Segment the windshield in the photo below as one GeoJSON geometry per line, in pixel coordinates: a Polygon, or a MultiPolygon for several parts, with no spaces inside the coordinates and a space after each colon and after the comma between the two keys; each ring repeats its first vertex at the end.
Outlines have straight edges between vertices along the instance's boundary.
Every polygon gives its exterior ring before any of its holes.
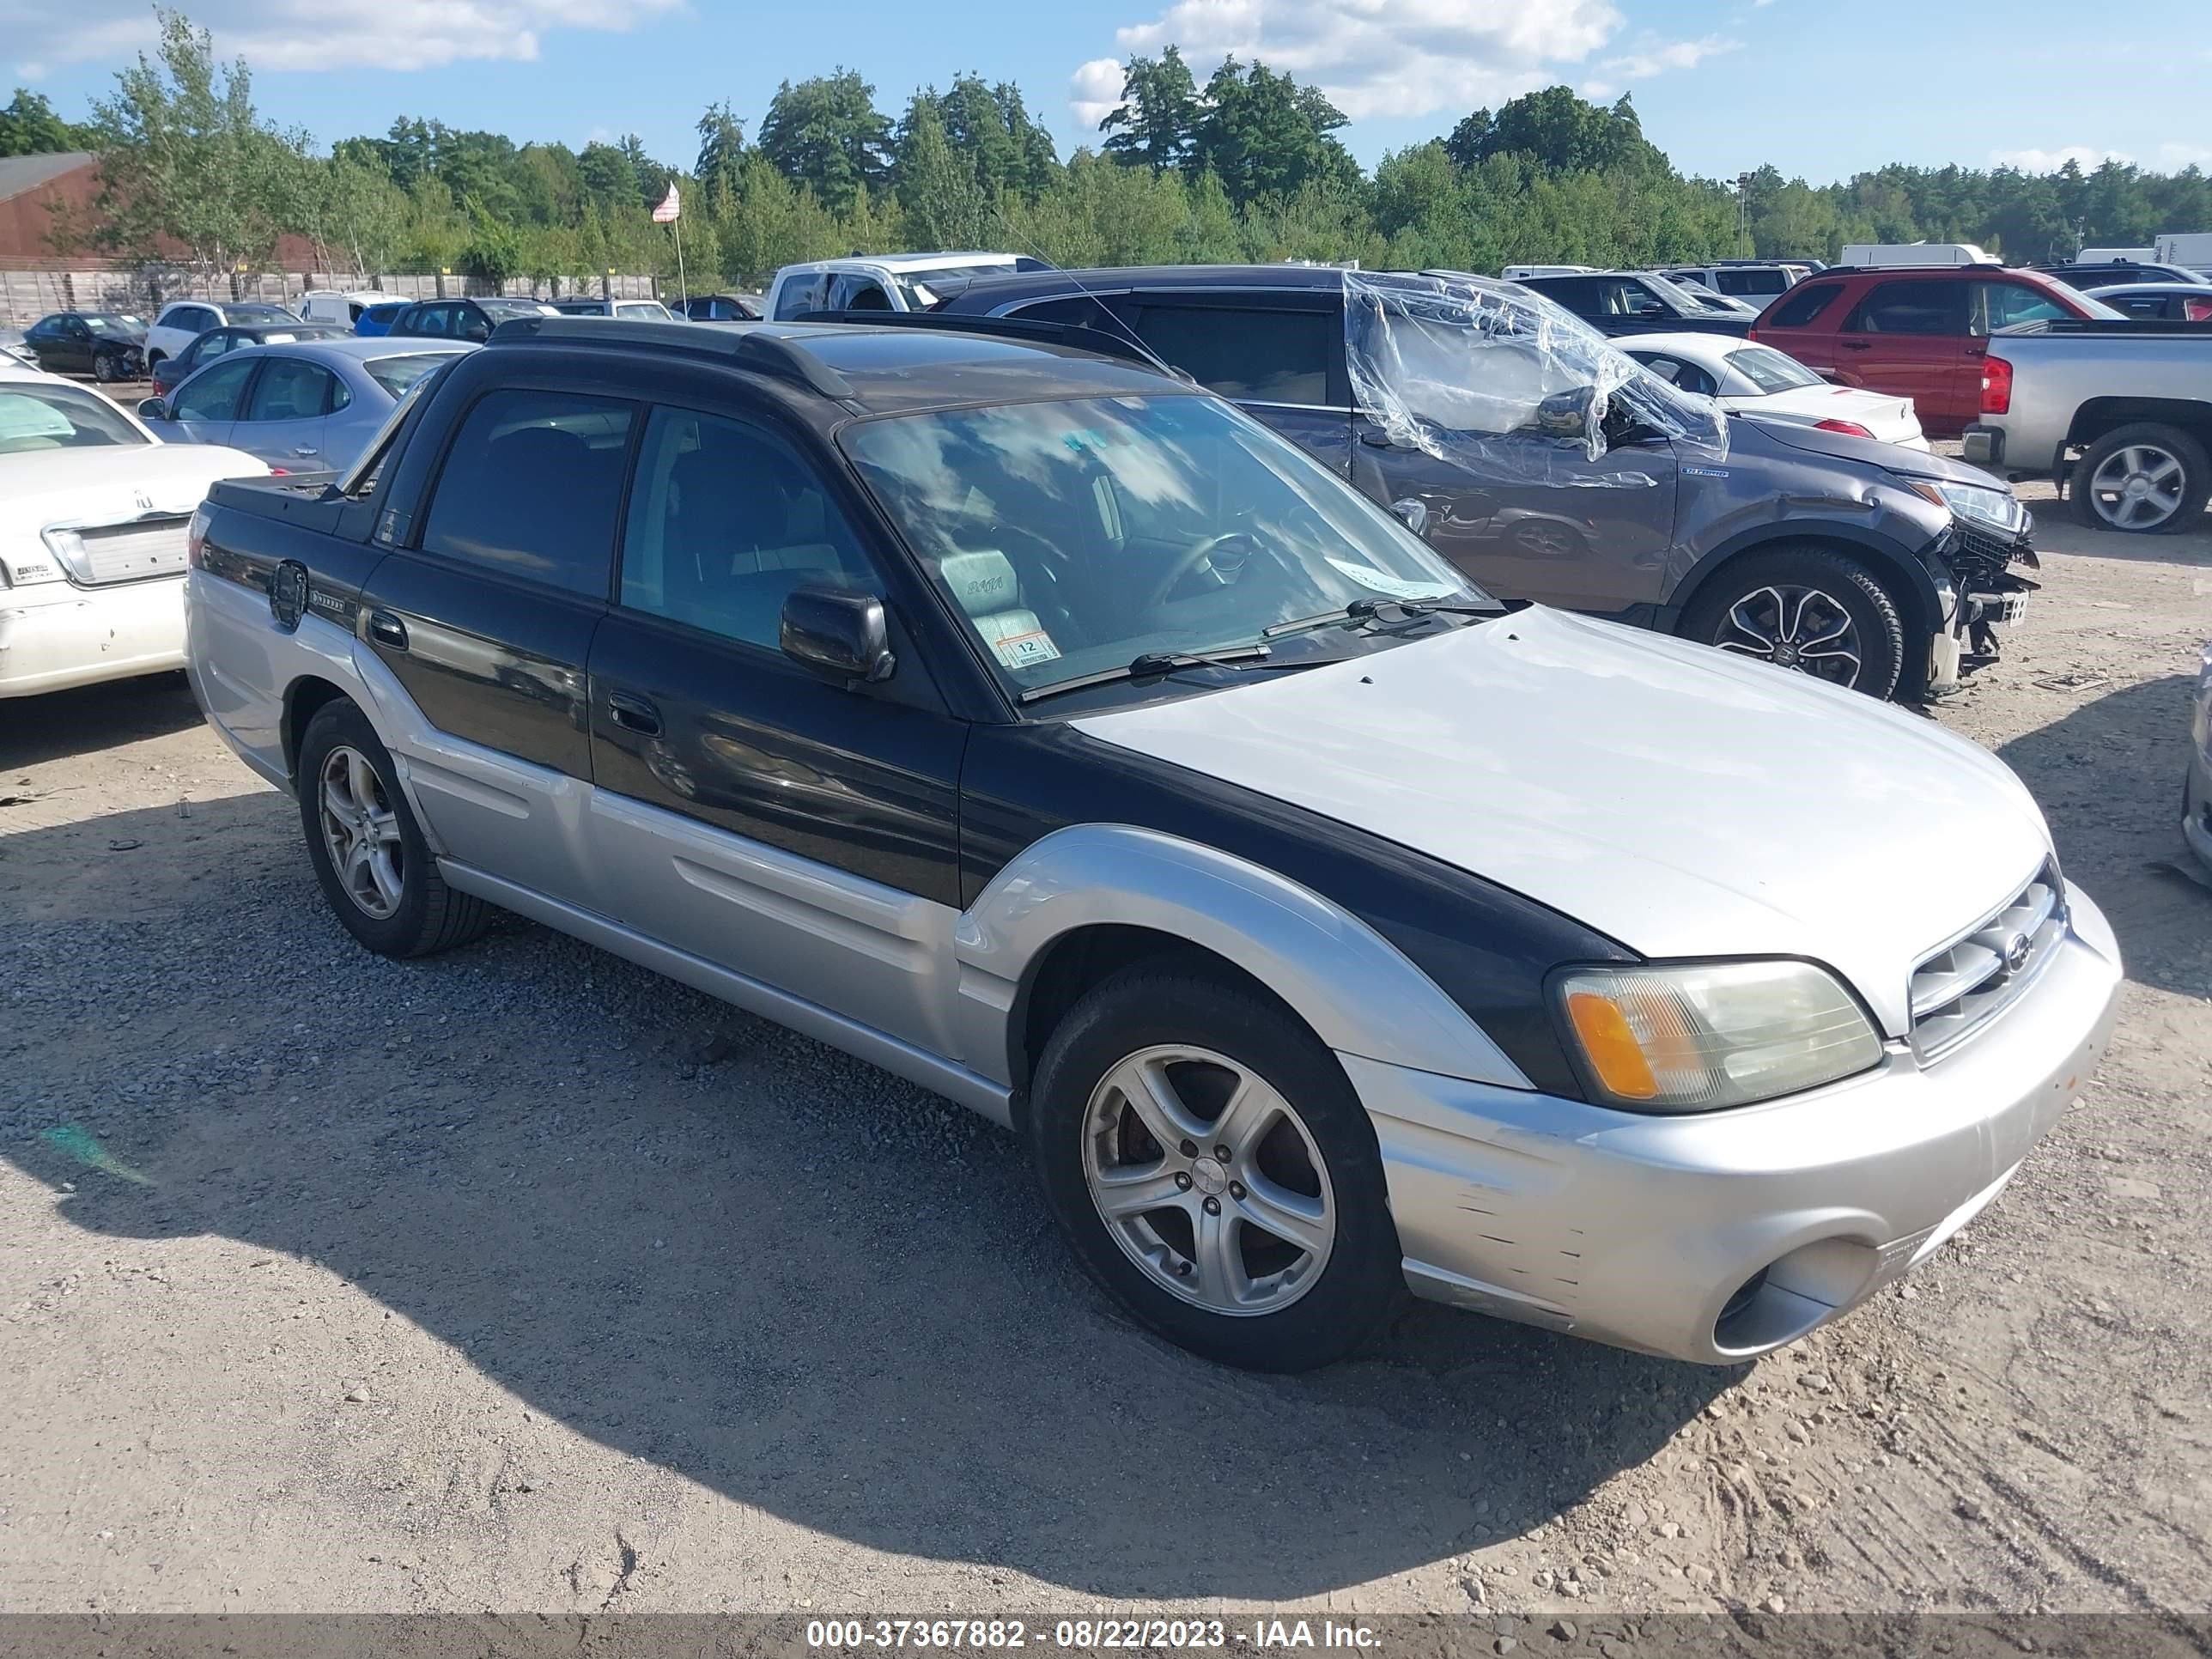
{"type": "Polygon", "coordinates": [[[1269,628],[1339,611],[1361,599],[1487,600],[1396,521],[1296,449],[1214,398],[1174,394],[1027,404],[875,419],[848,426],[840,441],[869,487],[1015,693],[1125,665],[1146,653],[1201,653],[1259,645],[1269,628]]]}
{"type": "MultiPolygon", "coordinates": [[[[2123,319],[2126,313],[2060,279],[2045,276],[2044,280],[2082,307],[2092,317],[2105,320],[2123,319]]],[[[2007,323],[2045,319],[2049,313],[2033,311],[2032,302],[2013,307],[2015,314],[2007,316],[2007,323]]]]}
{"type": "Polygon", "coordinates": [[[1753,382],[1761,392],[1769,394],[1826,384],[1819,375],[1778,350],[1763,347],[1747,347],[1730,353],[1725,359],[1729,367],[1753,382]]]}
{"type": "Polygon", "coordinates": [[[0,383],[0,455],[52,449],[147,445],[150,440],[104,398],[70,387],[0,383]]]}
{"type": "Polygon", "coordinates": [[[236,305],[224,307],[228,319],[234,323],[252,324],[295,322],[300,319],[286,309],[269,305],[236,305]]]}
{"type": "Polygon", "coordinates": [[[145,325],[140,319],[126,314],[85,313],[80,319],[94,335],[123,337],[142,333],[145,325]]]}
{"type": "Polygon", "coordinates": [[[377,358],[362,365],[371,378],[395,398],[402,397],[428,374],[451,358],[449,353],[434,353],[377,358]]]}
{"type": "Polygon", "coordinates": [[[673,321],[674,318],[665,307],[656,301],[618,304],[614,313],[619,318],[625,318],[673,321]]]}

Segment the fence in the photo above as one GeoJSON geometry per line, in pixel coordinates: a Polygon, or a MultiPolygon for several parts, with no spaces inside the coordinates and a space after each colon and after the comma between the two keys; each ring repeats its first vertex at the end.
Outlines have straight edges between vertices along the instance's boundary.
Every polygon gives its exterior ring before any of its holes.
{"type": "Polygon", "coordinates": [[[561,279],[548,284],[518,277],[499,285],[456,274],[409,272],[371,276],[341,272],[264,272],[235,276],[169,267],[61,269],[0,267],[0,327],[24,328],[45,315],[64,310],[122,311],[150,318],[161,304],[175,299],[247,300],[290,304],[309,289],[380,290],[398,300],[494,294],[561,297],[580,293],[618,298],[659,297],[661,280],[647,276],[614,274],[590,279],[561,279]]]}

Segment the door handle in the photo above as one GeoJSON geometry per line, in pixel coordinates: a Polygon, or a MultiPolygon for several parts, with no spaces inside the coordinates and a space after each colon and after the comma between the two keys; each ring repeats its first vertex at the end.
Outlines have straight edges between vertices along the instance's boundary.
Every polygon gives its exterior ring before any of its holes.
{"type": "Polygon", "coordinates": [[[609,712],[615,722],[624,728],[647,737],[659,737],[663,730],[661,716],[654,704],[643,697],[621,691],[612,691],[608,697],[609,712]]]}
{"type": "Polygon", "coordinates": [[[292,452],[295,456],[301,458],[312,458],[319,452],[313,447],[297,447],[292,452]]]}
{"type": "Polygon", "coordinates": [[[1839,343],[1842,349],[1856,351],[1864,351],[1873,349],[1870,342],[1844,340],[1839,343]]]}
{"type": "Polygon", "coordinates": [[[368,633],[374,642],[398,651],[405,651],[408,647],[408,634],[405,625],[398,617],[383,611],[371,611],[368,623],[368,633]]]}

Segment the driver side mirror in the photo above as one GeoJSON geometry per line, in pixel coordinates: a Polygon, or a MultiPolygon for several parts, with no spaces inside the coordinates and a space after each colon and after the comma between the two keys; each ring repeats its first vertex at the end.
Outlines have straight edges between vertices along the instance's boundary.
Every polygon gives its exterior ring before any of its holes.
{"type": "Polygon", "coordinates": [[[1589,429],[1591,411],[1599,394],[1594,386],[1577,386],[1543,398],[1524,428],[1547,436],[1562,439],[1583,439],[1589,429]]]}
{"type": "Polygon", "coordinates": [[[889,679],[896,669],[896,659],[889,646],[887,619],[882,600],[873,594],[811,583],[795,589],[786,598],[780,617],[780,645],[784,654],[823,678],[871,684],[889,679]]]}
{"type": "Polygon", "coordinates": [[[135,410],[137,416],[143,420],[167,421],[171,418],[165,398],[156,396],[141,400],[135,410]]]}

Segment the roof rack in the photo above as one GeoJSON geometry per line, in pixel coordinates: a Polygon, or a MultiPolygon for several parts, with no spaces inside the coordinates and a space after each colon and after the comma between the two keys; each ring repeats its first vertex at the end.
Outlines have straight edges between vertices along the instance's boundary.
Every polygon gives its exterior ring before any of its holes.
{"type": "MultiPolygon", "coordinates": [[[[847,310],[806,313],[793,321],[909,328],[1061,344],[1116,358],[1182,380],[1188,379],[1133,338],[1079,325],[1051,322],[1040,319],[930,313],[847,310]]],[[[1079,289],[1066,297],[1084,297],[1079,289]]]]}
{"type": "Polygon", "coordinates": [[[541,315],[514,319],[500,325],[490,335],[490,343],[514,344],[532,340],[591,345],[620,344],[726,360],[741,367],[797,382],[828,398],[848,401],[855,396],[851,385],[832,368],[767,324],[726,325],[709,329],[690,322],[629,321],[604,317],[541,315]]]}

